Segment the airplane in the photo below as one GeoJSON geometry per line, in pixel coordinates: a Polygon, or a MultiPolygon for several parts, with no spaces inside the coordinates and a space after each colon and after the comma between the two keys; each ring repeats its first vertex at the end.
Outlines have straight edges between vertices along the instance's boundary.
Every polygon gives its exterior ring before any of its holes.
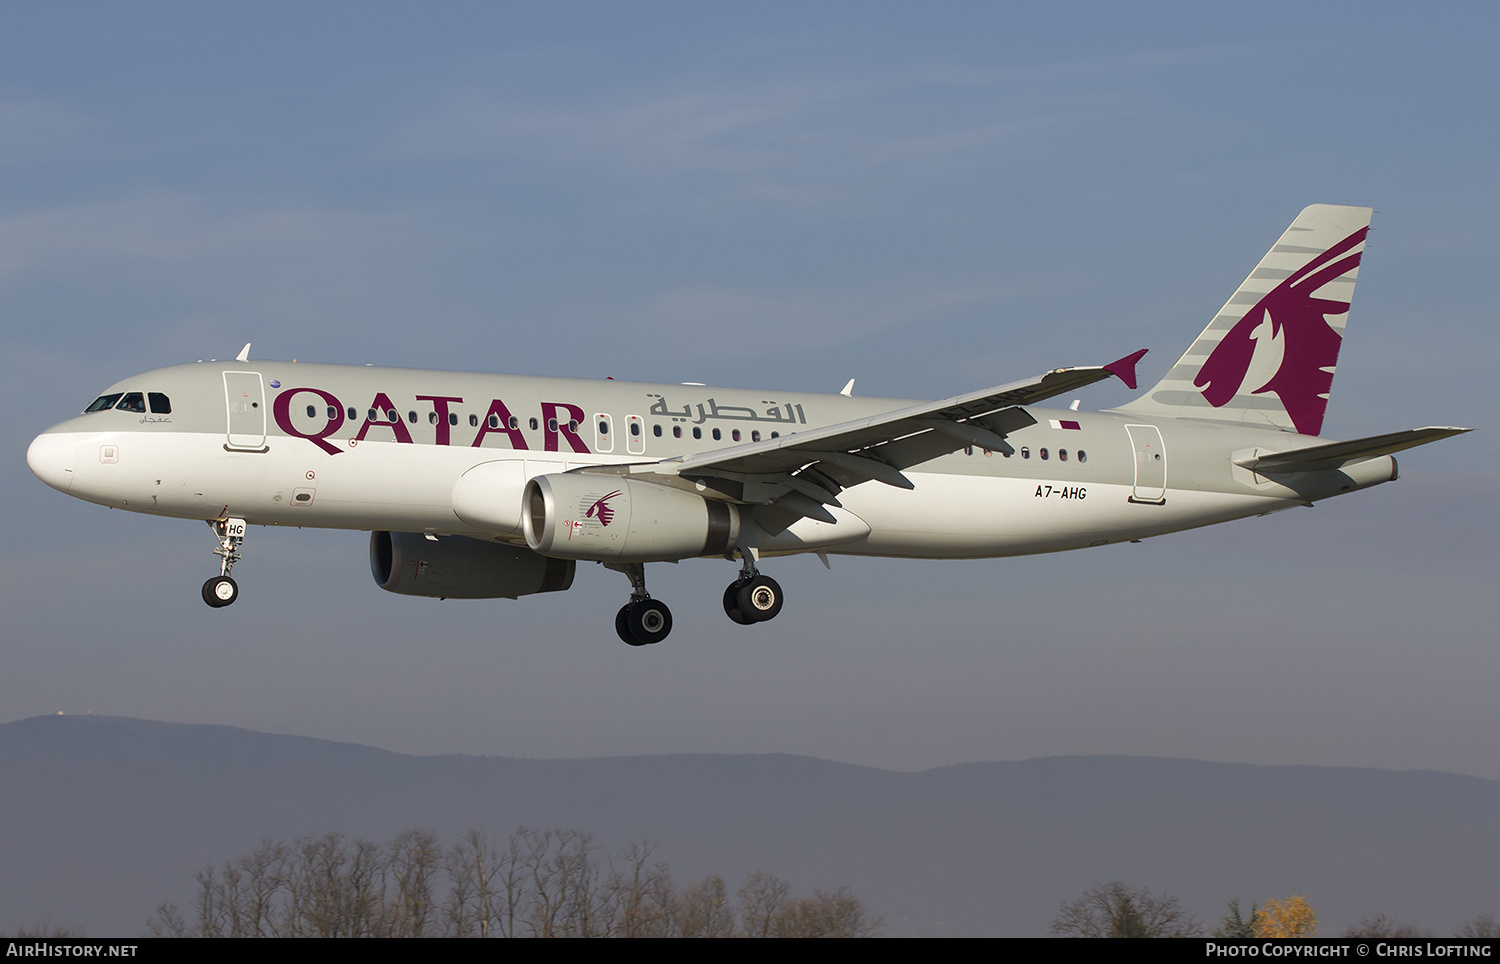
{"type": "Polygon", "coordinates": [[[392,593],[439,598],[510,598],[569,589],[579,561],[596,561],[629,577],[632,593],[614,620],[618,636],[633,647],[658,643],[672,631],[672,612],[646,591],[645,563],[714,556],[741,563],[721,602],[728,619],[745,626],[774,619],[784,607],[782,587],[759,569],[763,560],[798,553],[924,558],[991,558],[1104,546],[1277,511],[1395,480],[1394,453],[1470,430],[1432,426],[1340,442],[1319,437],[1372,212],[1366,207],[1312,205],[1302,212],[1160,381],[1126,405],[1098,412],[1040,409],[1037,404],[1114,376],[1134,391],[1140,350],[1105,365],[1054,369],[1036,377],[930,402],[854,396],[850,384],[832,394],[250,360],[248,343],[233,362],[203,362],[159,369],[116,382],[74,417],[35,437],[26,455],[33,474],[65,494],[112,508],[207,522],[216,534],[220,573],[203,583],[202,598],[212,607],[230,606],[240,593],[232,574],[251,524],[370,530],[370,561],[376,585],[392,593]]]}

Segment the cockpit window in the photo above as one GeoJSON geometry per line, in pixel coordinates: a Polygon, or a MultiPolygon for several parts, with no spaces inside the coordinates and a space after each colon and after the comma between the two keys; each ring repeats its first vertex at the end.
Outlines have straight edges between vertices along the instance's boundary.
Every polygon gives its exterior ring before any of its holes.
{"type": "Polygon", "coordinates": [[[132,392],[124,394],[115,407],[119,410],[135,413],[144,413],[146,409],[144,395],[140,392],[132,392]]]}
{"type": "Polygon", "coordinates": [[[120,398],[122,393],[113,393],[100,396],[91,404],[85,410],[85,414],[107,410],[113,408],[115,404],[120,398]]]}
{"type": "Polygon", "coordinates": [[[162,393],[156,392],[151,392],[147,394],[150,410],[153,414],[171,414],[171,404],[168,396],[162,393]]]}

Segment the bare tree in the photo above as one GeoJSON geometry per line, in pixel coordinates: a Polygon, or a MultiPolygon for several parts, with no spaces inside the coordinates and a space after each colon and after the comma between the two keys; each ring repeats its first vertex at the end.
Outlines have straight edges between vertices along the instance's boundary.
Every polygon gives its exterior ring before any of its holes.
{"type": "Polygon", "coordinates": [[[735,913],[728,901],[725,883],[722,877],[714,876],[697,882],[684,889],[675,902],[674,907],[677,935],[686,938],[721,938],[735,936],[735,913]]]}
{"type": "Polygon", "coordinates": [[[667,865],[650,861],[655,847],[645,842],[632,843],[620,856],[611,860],[610,899],[615,911],[613,937],[642,938],[675,936],[674,903],[673,885],[667,865]]]}
{"type": "Polygon", "coordinates": [[[1100,938],[1161,938],[1198,936],[1203,928],[1195,918],[1184,911],[1176,897],[1152,894],[1144,888],[1131,888],[1119,880],[1103,884],[1096,884],[1074,900],[1064,902],[1051,927],[1051,932],[1057,936],[1100,938]]]}
{"type": "Polygon", "coordinates": [[[642,842],[607,860],[590,835],[575,831],[520,828],[499,844],[475,829],[445,851],[434,834],[416,829],[400,833],[386,847],[334,833],[301,837],[290,845],[266,842],[218,868],[211,863],[195,876],[197,886],[190,916],[165,903],[147,926],[154,936],[240,937],[449,936],[624,937],[855,937],[872,935],[882,921],[868,915],[862,902],[844,887],[794,899],[788,883],[770,874],[751,874],[739,891],[739,914],[731,904],[723,877],[707,877],[678,892],[665,864],[652,860],[653,847],[642,842]]]}
{"type": "Polygon", "coordinates": [[[753,872],[748,875],[746,882],[739,890],[740,904],[740,917],[744,936],[766,938],[775,936],[775,922],[790,892],[790,885],[776,876],[761,872],[753,872]]]}
{"type": "Polygon", "coordinates": [[[1412,925],[1401,925],[1384,913],[1379,912],[1364,918],[1356,924],[1346,929],[1343,936],[1353,938],[1389,938],[1402,939],[1432,937],[1430,932],[1424,934],[1412,925]]]}
{"type": "Polygon", "coordinates": [[[1469,921],[1464,922],[1458,929],[1455,936],[1462,938],[1485,939],[1493,939],[1500,938],[1500,924],[1493,915],[1482,914],[1469,921]]]}

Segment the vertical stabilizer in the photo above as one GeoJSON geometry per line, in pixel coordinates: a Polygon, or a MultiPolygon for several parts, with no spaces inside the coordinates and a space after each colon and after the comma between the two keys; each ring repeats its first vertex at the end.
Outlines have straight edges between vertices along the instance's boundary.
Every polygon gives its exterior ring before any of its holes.
{"type": "Polygon", "coordinates": [[[1141,397],[1117,410],[1136,416],[1189,417],[1265,425],[1309,435],[1319,435],[1372,213],[1370,208],[1314,204],[1304,209],[1163,379],[1141,397]]]}

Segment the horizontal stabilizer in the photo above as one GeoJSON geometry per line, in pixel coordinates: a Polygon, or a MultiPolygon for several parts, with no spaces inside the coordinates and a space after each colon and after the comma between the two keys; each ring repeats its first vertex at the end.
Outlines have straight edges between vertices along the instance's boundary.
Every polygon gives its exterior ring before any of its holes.
{"type": "Polygon", "coordinates": [[[1335,470],[1349,464],[1386,455],[1467,432],[1472,429],[1455,427],[1426,427],[1348,441],[1331,443],[1283,452],[1236,459],[1235,464],[1263,474],[1335,470]]]}

